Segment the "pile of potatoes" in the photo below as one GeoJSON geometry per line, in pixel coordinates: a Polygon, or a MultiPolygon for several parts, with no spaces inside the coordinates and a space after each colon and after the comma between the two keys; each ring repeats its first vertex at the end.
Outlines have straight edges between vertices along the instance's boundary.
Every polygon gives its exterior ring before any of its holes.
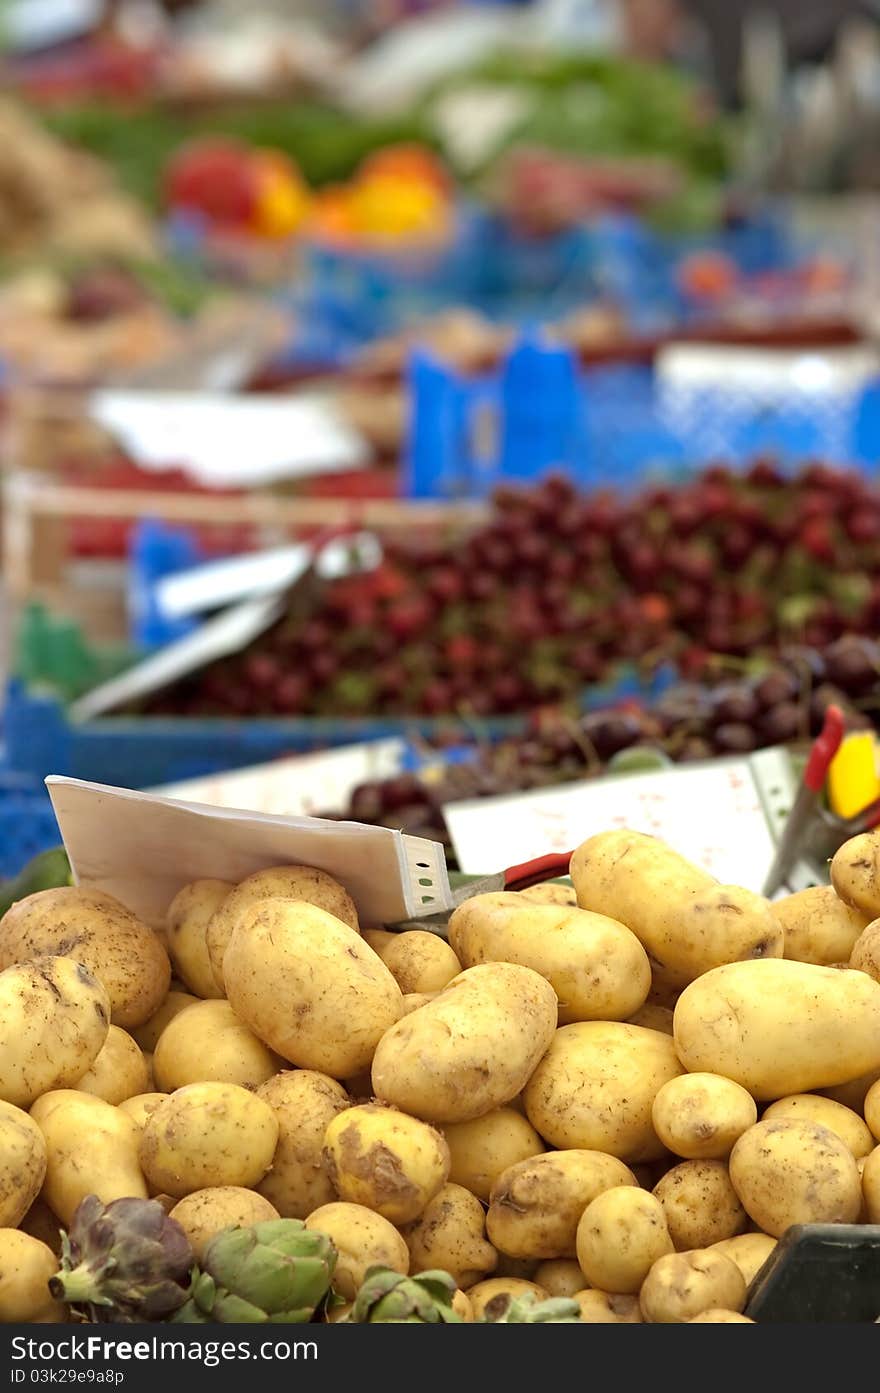
{"type": "Polygon", "coordinates": [[[83,1197],[157,1196],[186,1230],[197,1256],[221,1228],[282,1216],[301,1219],[337,1244],[337,1290],[349,1302],[370,1266],[379,1263],[405,1273],[441,1268],[455,1276],[459,1313],[473,1320],[499,1292],[573,1296],[586,1323],[742,1322],[748,1286],[790,1224],[880,1222],[880,834],[867,834],[843,846],[832,866],[833,883],[774,902],[717,882],[654,838],[622,829],[592,837],[571,858],[571,885],[475,896],[453,912],[446,938],[363,925],[347,890],[320,869],[287,866],[258,871],[239,884],[198,880],[176,895],[161,931],[146,926],[109,895],[71,887],[40,892],[14,905],[0,922],[0,1321],[63,1319],[45,1289],[59,1237],[83,1197]]]}

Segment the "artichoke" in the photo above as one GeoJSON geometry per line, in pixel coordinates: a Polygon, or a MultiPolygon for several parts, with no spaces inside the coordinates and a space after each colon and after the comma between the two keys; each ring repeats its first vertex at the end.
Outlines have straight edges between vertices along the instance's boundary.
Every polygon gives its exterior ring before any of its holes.
{"type": "Polygon", "coordinates": [[[229,1228],[216,1235],[205,1248],[201,1268],[194,1271],[189,1299],[172,1318],[175,1322],[198,1323],[308,1323],[328,1296],[337,1258],[335,1246],[322,1234],[308,1230],[299,1219],[279,1219],[241,1228],[229,1228]]]}
{"type": "Polygon", "coordinates": [[[453,1309],[451,1304],[456,1290],[456,1283],[448,1273],[441,1271],[425,1271],[411,1278],[389,1268],[374,1266],[368,1270],[346,1320],[350,1323],[461,1323],[461,1318],[453,1309]]]}
{"type": "Polygon", "coordinates": [[[568,1298],[552,1298],[538,1302],[533,1293],[529,1292],[515,1298],[501,1293],[486,1304],[481,1323],[580,1323],[580,1309],[577,1302],[568,1298]]]}
{"type": "Polygon", "coordinates": [[[182,1305],[187,1298],[193,1253],[185,1232],[175,1220],[169,1218],[159,1201],[136,1198],[121,1198],[105,1206],[96,1195],[88,1195],[78,1204],[68,1232],[62,1234],[61,1270],[48,1281],[53,1297],[67,1302],[93,1322],[128,1323],[163,1319],[182,1305]]]}

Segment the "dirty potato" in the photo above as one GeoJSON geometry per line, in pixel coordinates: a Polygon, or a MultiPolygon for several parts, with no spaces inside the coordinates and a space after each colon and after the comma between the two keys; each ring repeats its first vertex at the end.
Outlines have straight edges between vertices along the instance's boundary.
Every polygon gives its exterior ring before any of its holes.
{"type": "Polygon", "coordinates": [[[576,1248],[578,1261],[586,1281],[603,1292],[632,1295],[638,1292],[648,1272],[659,1257],[674,1250],[662,1204],[655,1196],[641,1189],[624,1186],[611,1188],[598,1195],[584,1210],[576,1228],[576,1248]]]}
{"type": "Polygon", "coordinates": [[[282,1217],[304,1219],[317,1208],[330,1204],[336,1199],[336,1192],[323,1164],[323,1147],[326,1131],[333,1118],[351,1106],[351,1099],[341,1084],[327,1075],[307,1070],[290,1070],[279,1073],[257,1088],[256,1095],[271,1106],[279,1125],[278,1140],[270,1169],[255,1188],[272,1203],[282,1217]]]}
{"type": "Polygon", "coordinates": [[[180,1199],[194,1191],[215,1186],[238,1186],[248,1189],[255,1188],[270,1167],[279,1135],[279,1122],[269,1104],[241,1086],[219,1082],[193,1083],[176,1091],[155,1109],[148,1118],[139,1139],[139,1159],[144,1174],[156,1189],[180,1199]]]}
{"type": "Polygon", "coordinates": [[[779,1118],[759,1122],[742,1135],[734,1147],[729,1161],[731,1182],[744,1208],[761,1231],[778,1238],[793,1224],[818,1223],[854,1223],[860,1212],[862,1195],[858,1166],[850,1149],[834,1132],[817,1123],[789,1118],[779,1118]]]}
{"type": "Polygon", "coordinates": [[[446,1183],[450,1164],[449,1149],[443,1136],[426,1123],[391,1108],[376,1104],[366,1104],[342,1111],[330,1121],[325,1134],[323,1154],[325,1168],[341,1200],[375,1210],[396,1225],[411,1223],[422,1213],[428,1203],[446,1183]]]}
{"type": "Polygon", "coordinates": [[[659,1138],[674,1154],[685,1159],[725,1159],[738,1139],[757,1120],[757,1107],[751,1095],[740,1085],[718,1075],[706,1073],[692,1073],[673,1078],[658,1091],[652,1106],[652,1122],[659,1138]]]}
{"type": "Polygon", "coordinates": [[[731,1182],[726,1163],[720,1160],[686,1160],[667,1171],[654,1188],[653,1193],[663,1206],[669,1232],[675,1247],[678,1251],[706,1248],[742,1233],[748,1224],[748,1217],[731,1182]]]}
{"type": "Polygon", "coordinates": [[[118,1027],[111,1026],[104,1044],[88,1070],[75,1084],[76,1089],[93,1094],[114,1105],[118,1105],[126,1099],[145,1092],[148,1088],[149,1074],[147,1062],[141,1050],[132,1037],[118,1027]]]}
{"type": "Polygon", "coordinates": [[[826,1127],[839,1137],[857,1159],[868,1154],[875,1143],[868,1126],[854,1110],[821,1095],[813,1094],[796,1094],[779,1099],[764,1110],[762,1117],[764,1121],[779,1117],[788,1117],[816,1123],[826,1127]]]}
{"type": "Polygon", "coordinates": [[[492,1188],[499,1175],[517,1162],[542,1154],[546,1149],[544,1142],[522,1113],[511,1107],[497,1109],[471,1121],[446,1125],[442,1130],[449,1147],[451,1160],[450,1181],[464,1187],[483,1201],[488,1202],[492,1188]]]}
{"type": "Polygon", "coordinates": [[[234,883],[216,879],[200,879],[183,887],[174,898],[166,913],[166,940],[168,952],[176,975],[198,999],[220,998],[224,995],[223,986],[215,977],[207,947],[206,932],[208,923],[235,888],[234,883]]]}
{"type": "Polygon", "coordinates": [[[542,1260],[575,1256],[578,1222],[586,1207],[601,1193],[613,1187],[637,1186],[636,1177],[620,1160],[598,1151],[572,1149],[548,1152],[517,1163],[501,1173],[491,1191],[487,1230],[490,1240],[498,1250],[513,1258],[542,1260]]]}
{"type": "Polygon", "coordinates": [[[369,1269],[374,1266],[388,1267],[405,1275],[409,1272],[410,1254],[404,1238],[390,1222],[374,1211],[349,1202],[334,1202],[317,1208],[305,1220],[305,1228],[325,1234],[336,1247],[338,1256],[333,1279],[334,1289],[347,1301],[353,1301],[369,1269]]]}
{"type": "Polygon", "coordinates": [[[449,943],[435,933],[417,930],[392,935],[393,942],[384,946],[380,956],[397,981],[402,993],[407,995],[415,993],[424,994],[440,992],[462,969],[462,965],[449,943]]]}
{"type": "Polygon", "coordinates": [[[15,1228],[30,1208],[40,1191],[46,1171],[47,1157],[45,1141],[39,1127],[27,1113],[12,1104],[0,1100],[0,1229],[15,1228]]]}
{"type": "Polygon", "coordinates": [[[207,1245],[216,1234],[229,1227],[245,1227],[281,1218],[268,1200],[252,1190],[234,1186],[218,1186],[193,1192],[181,1199],[170,1211],[170,1217],[180,1224],[187,1236],[197,1261],[201,1259],[207,1245]]]}
{"type": "Polygon", "coordinates": [[[461,1290],[467,1290],[490,1275],[496,1269],[498,1254],[487,1238],[483,1207],[475,1197],[459,1185],[445,1184],[428,1203],[418,1219],[402,1230],[409,1249],[411,1274],[438,1269],[450,1273],[461,1290]]]}
{"type": "Polygon", "coordinates": [[[650,1323],[678,1323],[687,1322],[709,1310],[718,1309],[741,1312],[746,1300],[746,1285],[741,1272],[732,1260],[712,1248],[662,1256],[655,1262],[645,1279],[639,1297],[644,1320],[650,1323]]]}

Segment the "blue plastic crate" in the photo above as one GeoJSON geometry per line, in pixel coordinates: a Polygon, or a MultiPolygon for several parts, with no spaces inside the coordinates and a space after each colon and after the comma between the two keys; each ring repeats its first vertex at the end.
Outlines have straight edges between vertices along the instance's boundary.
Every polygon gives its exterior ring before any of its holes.
{"type": "Polygon", "coordinates": [[[36,855],[60,844],[61,838],[54,812],[46,790],[39,781],[32,777],[0,772],[0,878],[6,879],[15,876],[36,855]]]}

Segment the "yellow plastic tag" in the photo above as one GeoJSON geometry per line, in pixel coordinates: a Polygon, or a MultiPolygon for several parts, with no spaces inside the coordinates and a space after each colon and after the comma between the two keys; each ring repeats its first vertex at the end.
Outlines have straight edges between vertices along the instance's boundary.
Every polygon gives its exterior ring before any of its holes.
{"type": "Polygon", "coordinates": [[[878,771],[878,748],[876,738],[872,732],[854,732],[846,737],[830,766],[828,780],[828,795],[831,810],[840,817],[847,818],[855,816],[880,796],[880,775],[878,771]]]}

